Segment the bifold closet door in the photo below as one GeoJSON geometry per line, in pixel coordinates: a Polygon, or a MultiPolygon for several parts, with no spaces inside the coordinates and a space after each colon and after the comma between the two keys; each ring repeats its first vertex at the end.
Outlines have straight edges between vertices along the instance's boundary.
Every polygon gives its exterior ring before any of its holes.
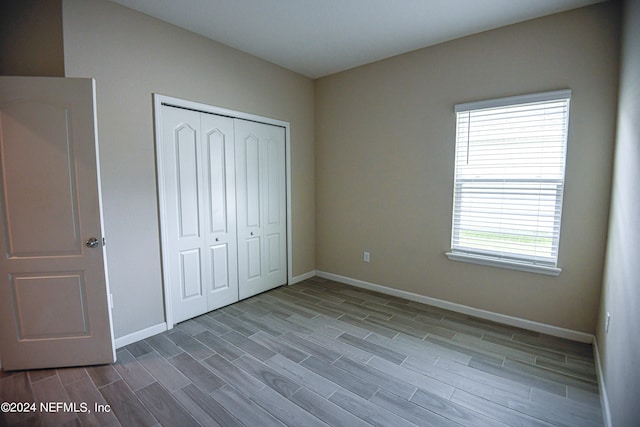
{"type": "Polygon", "coordinates": [[[174,107],[162,106],[163,141],[161,178],[164,188],[164,236],[165,277],[170,281],[174,324],[234,302],[238,301],[237,250],[235,200],[234,140],[233,119],[174,107]]]}
{"type": "Polygon", "coordinates": [[[286,283],[286,181],[285,158],[285,129],[281,127],[239,119],[235,119],[236,176],[239,298],[243,299],[286,283]]]}

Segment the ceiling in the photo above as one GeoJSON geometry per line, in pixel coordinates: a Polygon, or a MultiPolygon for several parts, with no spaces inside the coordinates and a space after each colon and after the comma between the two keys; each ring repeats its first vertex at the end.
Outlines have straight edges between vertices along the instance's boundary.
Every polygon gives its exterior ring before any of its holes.
{"type": "Polygon", "coordinates": [[[527,20],[600,2],[604,0],[110,0],[117,3],[230,46],[311,78],[320,77],[435,44],[476,33],[527,20]]]}

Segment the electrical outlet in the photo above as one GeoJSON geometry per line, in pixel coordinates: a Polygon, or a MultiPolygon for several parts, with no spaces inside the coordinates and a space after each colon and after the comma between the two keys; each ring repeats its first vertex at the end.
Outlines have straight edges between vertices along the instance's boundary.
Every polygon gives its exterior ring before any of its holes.
{"type": "Polygon", "coordinates": [[[365,251],[363,254],[363,261],[367,263],[371,262],[370,261],[370,253],[365,251]]]}
{"type": "Polygon", "coordinates": [[[605,332],[608,333],[609,327],[610,325],[611,315],[608,311],[606,315],[605,326],[605,332]]]}

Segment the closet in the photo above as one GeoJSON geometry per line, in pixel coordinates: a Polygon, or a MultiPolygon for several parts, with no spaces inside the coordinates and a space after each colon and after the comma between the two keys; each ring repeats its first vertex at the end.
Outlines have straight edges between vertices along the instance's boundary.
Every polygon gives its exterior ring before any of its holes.
{"type": "Polygon", "coordinates": [[[156,103],[156,121],[159,193],[165,291],[170,299],[171,325],[284,284],[287,280],[285,127],[170,105],[156,103]]]}

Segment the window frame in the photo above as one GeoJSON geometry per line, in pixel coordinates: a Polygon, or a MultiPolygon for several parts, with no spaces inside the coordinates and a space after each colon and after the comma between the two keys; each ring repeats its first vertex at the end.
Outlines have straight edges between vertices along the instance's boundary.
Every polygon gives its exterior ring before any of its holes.
{"type": "MultiPolygon", "coordinates": [[[[562,197],[566,180],[566,162],[567,154],[570,112],[570,103],[572,91],[568,89],[486,100],[459,104],[455,105],[456,121],[456,130],[455,153],[458,149],[459,113],[472,112],[482,110],[545,102],[566,100],[566,107],[563,149],[562,179],[550,179],[543,177],[532,179],[536,183],[542,183],[546,182],[560,186],[560,200],[556,202],[555,208],[558,220],[557,233],[552,236],[552,256],[547,258],[541,258],[518,254],[508,251],[494,251],[478,247],[467,250],[454,247],[455,233],[460,231],[459,224],[460,218],[456,224],[456,214],[463,212],[455,205],[462,200],[461,196],[456,199],[457,187],[464,184],[465,178],[458,178],[458,159],[454,159],[454,181],[453,202],[451,222],[451,249],[444,254],[451,260],[549,275],[558,276],[562,270],[558,265],[559,254],[560,226],[563,208],[562,197]]],[[[498,182],[496,178],[485,180],[488,184],[498,182]]],[[[513,182],[525,182],[527,179],[512,179],[513,182]]],[[[474,182],[483,182],[483,174],[474,182]]],[[[509,181],[509,177],[503,181],[509,181]]]]}

